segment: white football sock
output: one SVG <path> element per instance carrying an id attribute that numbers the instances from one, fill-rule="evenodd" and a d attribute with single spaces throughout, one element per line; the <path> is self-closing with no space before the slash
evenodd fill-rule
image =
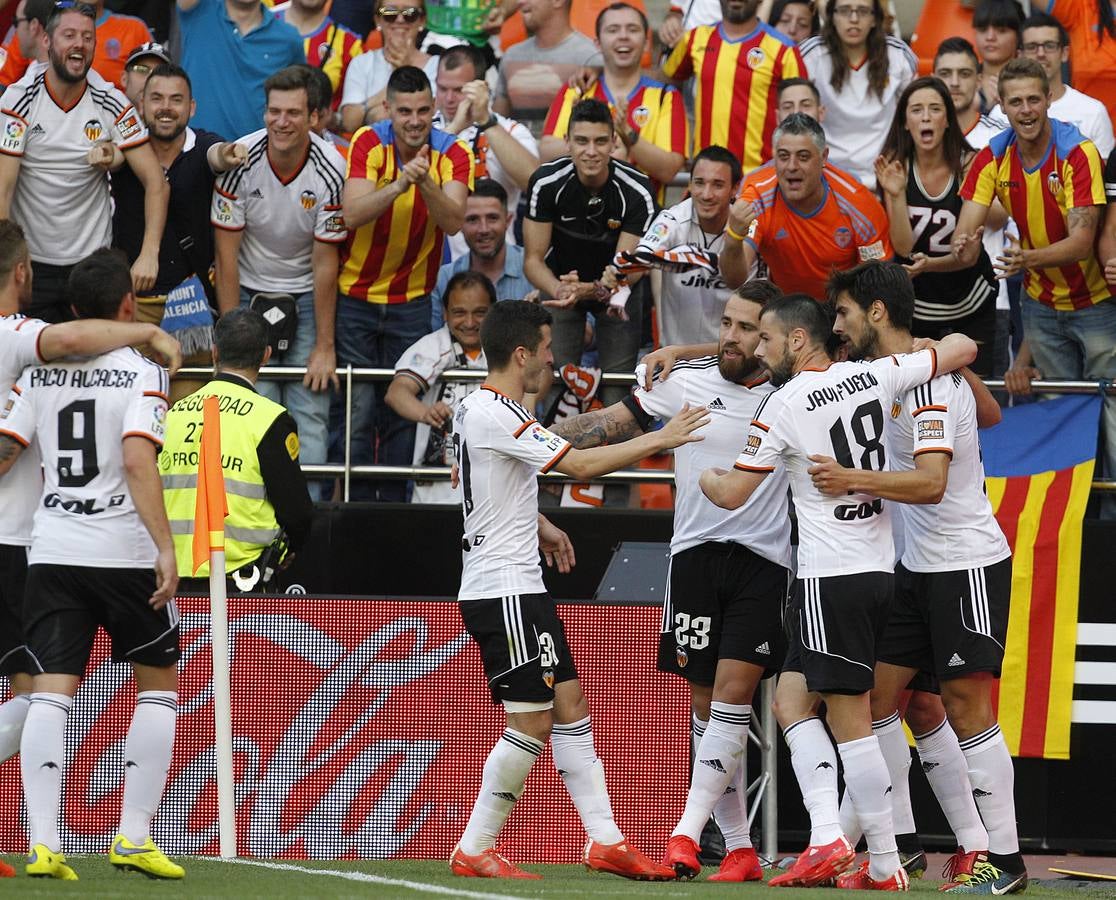
<path id="1" fill-rule="evenodd" d="M 791 753 L 792 764 L 811 823 L 810 845 L 823 845 L 831 843 L 842 835 L 838 805 L 837 776 L 837 760 L 835 748 L 819 717 L 811 717 L 792 724 L 783 733 Z"/>
<path id="2" fill-rule="evenodd" d="M 19 752 L 21 737 L 24 725 L 30 705 L 30 694 L 21 694 L 13 697 L 0 706 L 0 764 Z"/>
<path id="3" fill-rule="evenodd" d="M 475 855 L 493 847 L 500 831 L 523 789 L 528 774 L 544 745 L 530 736 L 507 727 L 488 756 L 483 768 L 481 788 L 459 844 L 461 851 L 469 855 Z"/>
<path id="4" fill-rule="evenodd" d="M 969 778 L 976 804 L 988 832 L 988 851 L 993 854 L 1008 855 L 1019 852 L 1014 795 L 1014 770 L 1012 760 L 997 723 L 985 731 L 959 742 L 967 763 Z"/>
<path id="5" fill-rule="evenodd" d="M 142 845 L 150 835 L 151 820 L 161 800 L 166 782 L 173 749 L 177 715 L 177 693 L 172 691 L 146 691 L 138 694 L 134 713 L 124 748 L 125 768 L 120 833 L 133 844 Z"/>
<path id="6" fill-rule="evenodd" d="M 603 765 L 595 750 L 590 717 L 586 717 L 576 722 L 567 724 L 555 724 L 552 729 L 551 741 L 554 764 L 579 814 L 588 836 L 598 843 L 609 845 L 621 842 L 625 839 L 614 821 Z"/>
<path id="7" fill-rule="evenodd" d="M 968 766 L 955 733 L 944 718 L 939 725 L 928 733 L 915 738 L 922 769 L 942 809 L 959 845 L 968 851 L 984 851 L 988 849 L 988 835 L 977 808 L 969 781 Z"/>
<path id="8" fill-rule="evenodd" d="M 845 782 L 868 845 L 870 866 L 869 873 L 874 880 L 883 881 L 893 876 L 899 867 L 899 860 L 891 816 L 891 803 L 888 794 L 890 779 L 877 737 L 871 736 L 839 744 L 838 749 L 844 769 Z"/>
<path id="9" fill-rule="evenodd" d="M 725 797 L 726 791 L 743 761 L 751 712 L 750 705 L 733 705 L 714 701 L 711 705 L 710 720 L 695 754 L 691 783 L 683 815 L 672 835 L 685 835 L 699 843 L 702 830 L 714 809 Z M 729 819 L 733 819 L 733 810 L 726 808 Z M 729 837 L 725 835 L 727 847 Z"/>
<path id="10" fill-rule="evenodd" d="M 911 753 L 898 711 L 891 716 L 872 723 L 872 730 L 878 740 L 880 750 L 884 758 L 891 781 L 892 790 L 890 795 L 892 808 L 892 823 L 895 834 L 913 834 L 917 832 L 911 803 L 909 781 L 909 771 L 911 764 Z"/>
<path id="11" fill-rule="evenodd" d="M 61 783 L 65 762 L 65 750 L 64 741 L 67 718 L 73 702 L 70 696 L 52 693 L 33 693 L 24 726 L 20 748 L 22 777 L 30 830 L 30 845 L 43 844 L 54 853 L 61 851 L 58 822 L 61 793 Z"/>

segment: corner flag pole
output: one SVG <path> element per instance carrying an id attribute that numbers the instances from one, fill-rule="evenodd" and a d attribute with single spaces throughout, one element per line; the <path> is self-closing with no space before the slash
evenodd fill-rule
<path id="1" fill-rule="evenodd" d="M 194 573 L 208 560 L 210 564 L 211 632 L 220 855 L 224 858 L 236 857 L 235 793 L 231 719 L 231 693 L 224 541 L 224 520 L 228 513 L 221 461 L 220 415 L 218 398 L 210 395 L 203 402 L 203 425 L 200 446 L 192 554 Z"/>

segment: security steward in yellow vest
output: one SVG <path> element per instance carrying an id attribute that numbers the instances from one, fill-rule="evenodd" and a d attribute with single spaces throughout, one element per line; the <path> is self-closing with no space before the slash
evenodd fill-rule
<path id="1" fill-rule="evenodd" d="M 310 532 L 313 506 L 299 463 L 299 444 L 296 423 L 283 406 L 259 395 L 254 388 L 260 369 L 270 357 L 267 323 L 259 313 L 242 306 L 224 314 L 215 325 L 212 356 L 216 374 L 208 385 L 176 402 L 166 414 L 166 439 L 158 460 L 163 485 L 164 501 L 174 542 L 181 592 L 208 593 L 209 562 L 197 572 L 193 572 L 192 552 L 199 452 L 204 400 L 210 396 L 219 397 L 222 465 L 229 514 L 225 522 L 226 574 L 231 577 L 231 591 L 260 590 L 264 566 L 261 557 L 272 558 L 269 549 L 284 531 L 291 552 L 303 546 Z"/>

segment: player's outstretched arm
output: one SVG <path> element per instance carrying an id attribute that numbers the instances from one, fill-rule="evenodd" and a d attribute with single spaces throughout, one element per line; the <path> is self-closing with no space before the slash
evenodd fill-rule
<path id="1" fill-rule="evenodd" d="M 983 428 L 993 427 L 1002 420 L 1002 410 L 998 402 L 984 383 L 982 379 L 966 366 L 959 371 L 972 391 L 976 405 L 976 416 L 978 427 Z"/>
<path id="2" fill-rule="evenodd" d="M 571 449 L 555 467 L 558 471 L 583 481 L 632 465 L 647 457 L 689 442 L 699 441 L 704 438 L 695 432 L 710 421 L 705 407 L 691 407 L 687 405 L 661 430 L 651 432 L 619 444 L 583 450 Z"/>
<path id="3" fill-rule="evenodd" d="M 157 556 L 155 562 L 156 590 L 148 602 L 155 609 L 161 609 L 173 598 L 178 580 L 173 542 L 163 501 L 162 485 L 156 462 L 158 447 L 148 439 L 140 436 L 124 437 L 122 444 L 124 470 L 130 494 L 138 514 L 157 548 Z"/>
<path id="4" fill-rule="evenodd" d="M 657 349 L 646 355 L 641 359 L 636 371 L 637 379 L 642 382 L 643 389 L 651 392 L 655 375 L 659 376 L 659 381 L 665 381 L 678 361 L 718 355 L 718 343 L 711 342 L 702 344 L 670 345 Z"/>
<path id="5" fill-rule="evenodd" d="M 4 434 L 0 434 L 0 475 L 7 473 L 15 463 L 25 446 L 14 438 Z"/>
<path id="6" fill-rule="evenodd" d="M 875 471 L 844 467 L 831 457 L 815 454 L 808 458 L 815 464 L 808 469 L 816 489 L 827 496 L 840 497 L 852 494 L 867 494 L 895 501 L 914 504 L 935 504 L 940 502 L 947 487 L 950 456 L 945 452 L 922 453 L 915 457 L 915 469 L 910 471 Z"/>
<path id="7" fill-rule="evenodd" d="M 644 433 L 646 429 L 639 422 L 628 404 L 636 402 L 626 400 L 603 409 L 587 412 L 561 421 L 551 426 L 549 430 L 570 442 L 575 449 L 585 449 L 624 442 Z"/>
<path id="8" fill-rule="evenodd" d="M 698 483 L 706 497 L 717 506 L 725 509 L 734 510 L 743 506 L 763 481 L 768 473 L 764 472 L 739 469 L 725 470 L 717 468 L 703 470 Z"/>
<path id="9" fill-rule="evenodd" d="M 937 357 L 937 374 L 948 373 L 969 365 L 976 359 L 978 349 L 976 344 L 971 338 L 959 333 L 952 333 L 932 345 Z"/>
<path id="10" fill-rule="evenodd" d="M 79 320 L 51 325 L 42 331 L 39 338 L 39 353 L 44 362 L 71 356 L 96 356 L 122 347 L 148 345 L 167 360 L 169 373 L 173 374 L 182 364 L 182 352 L 178 341 L 156 325 L 139 323 L 102 320 Z"/>

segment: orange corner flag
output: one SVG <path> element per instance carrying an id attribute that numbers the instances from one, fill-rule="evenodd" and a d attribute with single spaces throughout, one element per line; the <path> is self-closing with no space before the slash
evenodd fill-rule
<path id="1" fill-rule="evenodd" d="M 209 560 L 211 550 L 224 550 L 224 520 L 228 513 L 221 461 L 221 448 L 219 402 L 215 395 L 204 398 L 203 409 L 203 427 L 200 442 L 199 464 L 196 495 L 195 518 L 192 547 L 193 569 L 194 574 Z"/>

